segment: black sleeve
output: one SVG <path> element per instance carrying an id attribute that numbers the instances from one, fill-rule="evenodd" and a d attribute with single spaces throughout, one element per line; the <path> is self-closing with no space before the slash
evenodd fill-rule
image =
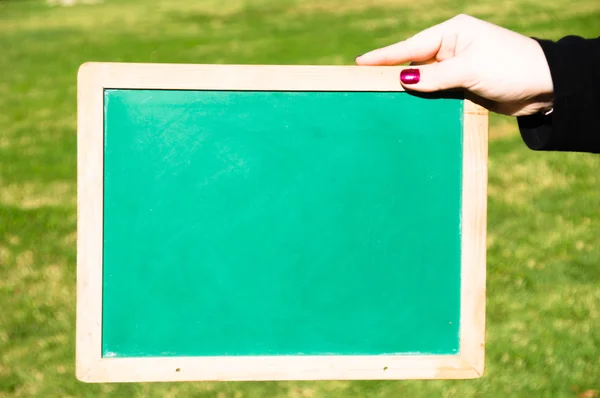
<path id="1" fill-rule="evenodd" d="M 600 37 L 596 39 L 585 39 L 574 36 L 568 36 L 556 42 L 544 40 L 537 40 L 541 46 L 546 57 L 552 77 L 554 88 L 554 107 L 552 113 L 546 116 L 539 114 L 517 118 L 522 137 L 528 147 L 534 150 L 549 150 L 587 152 L 600 153 Z"/>

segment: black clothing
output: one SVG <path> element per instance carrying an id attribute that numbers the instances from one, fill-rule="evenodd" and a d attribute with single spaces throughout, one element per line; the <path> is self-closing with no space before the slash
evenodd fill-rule
<path id="1" fill-rule="evenodd" d="M 568 36 L 556 42 L 536 39 L 541 46 L 546 57 L 552 77 L 554 88 L 554 107 L 552 112 L 548 115 L 539 114 L 517 118 L 522 137 L 529 148 L 536 150 L 572 151 L 600 153 L 600 37 L 596 39 L 585 39 L 574 36 Z"/>

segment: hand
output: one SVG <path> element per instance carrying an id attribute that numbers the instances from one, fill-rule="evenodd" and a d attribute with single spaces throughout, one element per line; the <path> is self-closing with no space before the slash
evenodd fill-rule
<path id="1" fill-rule="evenodd" d="M 531 115 L 537 112 L 551 109 L 553 89 L 551 74 L 544 54 L 538 43 L 530 38 L 484 21 L 465 15 L 460 15 L 447 21 L 423 31 L 408 39 L 390 46 L 372 51 L 357 58 L 355 62 L 359 65 L 395 65 L 409 62 L 419 66 L 411 71 L 404 70 L 401 75 L 401 83 L 408 90 L 428 92 L 458 88 L 467 89 L 467 97 L 494 112 L 515 116 Z"/>

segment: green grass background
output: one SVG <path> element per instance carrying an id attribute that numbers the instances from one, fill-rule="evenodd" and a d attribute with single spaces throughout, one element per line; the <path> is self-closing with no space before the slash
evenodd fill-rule
<path id="1" fill-rule="evenodd" d="M 76 74 L 78 66 L 85 61 L 281 64 L 352 64 L 355 56 L 377 46 L 389 44 L 464 11 L 529 35 L 553 39 L 572 33 L 590 37 L 600 35 L 600 3 L 596 0 L 255 0 L 181 0 L 159 1 L 107 0 L 100 3 L 51 8 L 45 1 L 0 0 L 0 397 L 132 396 L 265 397 L 433 397 L 597 397 L 600 381 L 600 157 L 586 154 L 540 153 L 529 151 L 521 141 L 513 118 L 492 117 L 489 174 L 487 359 L 485 377 L 470 381 L 350 381 L 86 385 L 74 377 L 76 197 Z"/>

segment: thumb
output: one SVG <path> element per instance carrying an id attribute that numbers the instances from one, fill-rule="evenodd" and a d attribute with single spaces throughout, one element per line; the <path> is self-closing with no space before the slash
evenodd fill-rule
<path id="1" fill-rule="evenodd" d="M 400 75 L 400 79 L 402 86 L 409 90 L 424 92 L 431 92 L 459 88 L 468 88 L 471 84 L 473 77 L 469 72 L 466 64 L 459 56 L 445 61 L 403 69 Z"/>

